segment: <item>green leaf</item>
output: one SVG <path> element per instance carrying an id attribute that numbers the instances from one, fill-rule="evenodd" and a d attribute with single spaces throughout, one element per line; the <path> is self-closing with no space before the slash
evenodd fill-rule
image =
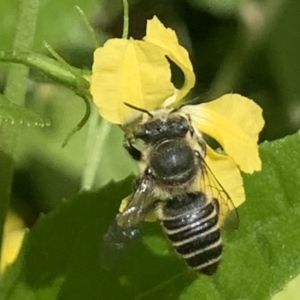
<path id="1" fill-rule="evenodd" d="M 142 229 L 143 242 L 138 242 L 122 257 L 110 271 L 102 270 L 100 261 L 102 236 L 117 212 L 121 200 L 130 193 L 132 177 L 120 183 L 111 183 L 97 192 L 82 193 L 70 200 L 63 200 L 54 211 L 40 218 L 27 235 L 21 253 L 15 263 L 5 273 L 2 282 L 3 299 L 88 299 L 168 299 L 207 299 L 211 300 L 260 299 L 270 299 L 273 294 L 282 289 L 290 279 L 300 273 L 300 241 L 299 236 L 300 200 L 300 162 L 298 158 L 298 151 L 300 140 L 300 133 L 271 143 L 266 142 L 261 145 L 260 151 L 263 162 L 263 170 L 252 175 L 245 175 L 245 182 L 247 201 L 239 208 L 240 228 L 233 232 L 224 232 L 224 241 L 225 249 L 222 262 L 217 273 L 213 277 L 198 276 L 186 267 L 182 260 L 177 257 L 171 247 L 165 242 L 158 223 L 145 223 Z"/>
<path id="2" fill-rule="evenodd" d="M 0 94 L 0 123 L 4 122 L 8 122 L 12 124 L 18 124 L 22 125 L 23 124 L 29 126 L 38 126 L 42 127 L 51 125 L 49 124 L 51 123 L 47 120 L 43 120 L 40 116 L 29 110 L 19 105 L 13 103 L 8 100 L 4 95 Z"/>
<path id="3" fill-rule="evenodd" d="M 290 281 L 283 291 L 280 292 L 275 295 L 272 299 L 273 300 L 298 300 L 299 298 L 299 289 L 300 279 L 300 275 L 297 276 L 297 277 Z"/>

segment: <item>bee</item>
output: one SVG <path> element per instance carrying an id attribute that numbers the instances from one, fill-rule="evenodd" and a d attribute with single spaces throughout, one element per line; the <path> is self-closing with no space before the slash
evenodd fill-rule
<path id="1" fill-rule="evenodd" d="M 150 112 L 126 103 L 126 105 L 143 113 L 142 118 L 137 122 L 125 133 L 124 146 L 132 158 L 139 164 L 139 175 L 134 184 L 134 192 L 130 197 L 125 209 L 117 214 L 115 221 L 109 228 L 104 237 L 104 248 L 110 248 L 114 247 L 121 249 L 125 247 L 128 240 L 133 239 L 139 232 L 139 227 L 149 213 L 154 212 L 161 224 L 166 236 L 173 246 L 176 252 L 183 258 L 187 265 L 200 273 L 211 275 L 215 273 L 221 259 L 223 247 L 219 219 L 221 214 L 225 215 L 232 209 L 236 215 L 233 203 L 227 193 L 212 173 L 205 161 L 206 151 L 206 145 L 201 133 L 193 124 L 189 115 L 180 112 L 180 109 L 161 109 Z"/>

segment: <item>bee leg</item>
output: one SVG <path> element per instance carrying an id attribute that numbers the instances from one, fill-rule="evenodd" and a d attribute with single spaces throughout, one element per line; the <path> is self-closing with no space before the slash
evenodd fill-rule
<path id="1" fill-rule="evenodd" d="M 165 202 L 163 201 L 158 200 L 154 202 L 153 205 L 154 210 L 155 214 L 159 221 L 160 219 L 161 223 L 163 219 L 163 208 L 165 204 Z"/>
<path id="2" fill-rule="evenodd" d="M 125 138 L 123 142 L 123 145 L 126 150 L 129 154 L 134 160 L 139 161 L 141 160 L 142 156 L 141 152 L 134 147 L 129 140 L 130 139 Z"/>

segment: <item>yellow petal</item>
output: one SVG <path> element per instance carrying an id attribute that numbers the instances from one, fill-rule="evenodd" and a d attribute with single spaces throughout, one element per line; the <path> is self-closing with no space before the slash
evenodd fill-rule
<path id="1" fill-rule="evenodd" d="M 186 49 L 179 44 L 176 34 L 173 30 L 169 28 L 165 28 L 163 24 L 160 22 L 156 16 L 154 16 L 153 19 L 147 22 L 147 32 L 144 38 L 145 42 L 151 43 L 158 46 L 164 50 L 166 55 L 177 65 L 180 67 L 184 74 L 185 78 L 184 84 L 177 94 L 177 100 L 182 99 L 190 90 L 194 86 L 195 82 L 195 77 L 189 55 Z"/>
<path id="2" fill-rule="evenodd" d="M 6 217 L 4 225 L 3 234 L 4 235 L 5 235 L 12 231 L 24 228 L 25 227 L 24 222 L 20 216 L 14 211 L 13 210 L 9 210 Z"/>
<path id="3" fill-rule="evenodd" d="M 0 272 L 3 274 L 5 270 L 8 266 L 14 262 L 18 255 L 25 235 L 25 228 L 11 231 L 5 235 L 2 242 Z"/>
<path id="4" fill-rule="evenodd" d="M 228 156 L 223 155 L 219 154 L 214 151 L 207 145 L 207 155 L 205 160 L 210 169 L 221 185 L 228 194 L 233 202 L 233 203 L 236 208 L 242 204 L 245 200 L 245 194 L 243 184 L 243 180 L 240 171 L 232 159 Z"/>
<path id="5" fill-rule="evenodd" d="M 162 50 L 157 46 L 141 41 L 118 39 L 111 39 L 106 42 L 104 46 L 97 49 L 94 54 L 94 60 L 90 91 L 101 116 L 105 118 L 109 121 L 116 124 L 125 124 L 132 121 L 140 115 L 141 113 L 130 108 L 124 105 L 124 101 L 138 107 L 150 110 L 158 108 L 163 101 L 174 93 L 174 87 L 171 81 L 171 73 L 169 64 Z"/>
<path id="6" fill-rule="evenodd" d="M 0 273 L 4 273 L 5 270 L 8 265 L 12 264 L 18 255 L 20 249 L 22 245 L 23 239 L 25 235 L 24 221 L 20 217 L 18 214 L 13 211 L 9 210 L 5 220 L 3 232 L 3 239 L 2 243 L 1 254 Z"/>
<path id="7" fill-rule="evenodd" d="M 206 105 L 201 104 L 199 105 L 188 105 L 181 108 L 180 111 L 191 116 L 192 120 L 200 131 L 212 137 L 219 142 L 227 154 L 231 157 L 241 170 L 247 173 L 250 173 L 261 170 L 261 161 L 259 157 L 258 148 L 256 142 L 235 123 L 229 119 L 228 119 L 219 113 L 211 109 Z M 245 116 L 247 115 L 247 111 L 240 112 Z"/>
<path id="8" fill-rule="evenodd" d="M 207 103 L 203 103 L 202 106 L 208 108 L 217 112 L 229 119 L 233 123 L 245 132 L 253 141 L 257 143 L 258 139 L 259 133 L 262 129 L 264 125 L 264 120 L 262 116 L 262 111 L 261 107 L 257 105 L 254 101 L 241 95 L 237 94 L 227 94 L 213 101 Z"/>

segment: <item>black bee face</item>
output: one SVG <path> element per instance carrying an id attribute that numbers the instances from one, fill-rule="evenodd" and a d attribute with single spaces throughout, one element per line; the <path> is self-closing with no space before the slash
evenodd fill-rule
<path id="1" fill-rule="evenodd" d="M 174 138 L 185 137 L 187 133 L 190 129 L 190 126 L 187 120 L 183 117 L 179 115 L 174 114 L 170 114 L 165 118 L 159 118 L 152 120 L 147 121 L 147 122 L 136 125 L 133 131 L 133 135 L 136 139 L 140 139 L 147 143 L 155 143 L 162 140 L 166 138 Z"/>

